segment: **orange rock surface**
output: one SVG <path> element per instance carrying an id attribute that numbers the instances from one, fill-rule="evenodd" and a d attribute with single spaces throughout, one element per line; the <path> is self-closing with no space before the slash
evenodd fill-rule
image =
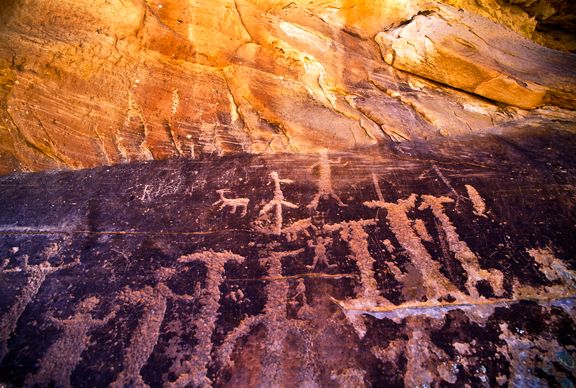
<path id="1" fill-rule="evenodd" d="M 67 168 L 81 168 L 140 160 L 180 157 L 196 158 L 203 154 L 313 152 L 320 149 L 349 150 L 385 142 L 423 139 L 498 131 L 512 121 L 520 125 L 546 120 L 575 121 L 574 108 L 576 80 L 571 64 L 575 63 L 574 54 L 545 48 L 526 38 L 545 44 L 544 33 L 536 31 L 537 21 L 520 6 L 503 2 L 444 1 L 450 5 L 421 0 L 337 1 L 296 1 L 228 0 L 210 1 L 140 0 L 108 1 L 63 0 L 9 1 L 0 9 L 0 173 Z"/>

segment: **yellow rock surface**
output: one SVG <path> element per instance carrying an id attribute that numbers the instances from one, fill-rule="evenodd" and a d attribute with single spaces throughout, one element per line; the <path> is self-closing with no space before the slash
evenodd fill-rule
<path id="1" fill-rule="evenodd" d="M 332 1 L 196 0 L 126 0 L 122 1 L 52 0 L 24 1 L 9 0 L 0 7 L 0 173 L 61 168 L 82 168 L 140 160 L 238 153 L 313 152 L 321 148 L 347 150 L 390 141 L 419 140 L 487 132 L 510 120 L 530 120 L 543 114 L 506 107 L 502 103 L 528 109 L 543 104 L 574 107 L 574 75 L 566 65 L 574 56 L 543 48 L 523 38 L 533 33 L 534 21 L 517 5 L 485 0 L 474 5 L 472 1 L 444 0 L 464 10 L 425 0 Z M 548 116 L 572 117 L 570 113 L 547 109 Z M 451 18 L 448 22 L 434 15 L 441 10 Z M 423 30 L 433 39 L 431 43 L 424 36 Z M 504 37 L 493 28 L 505 30 Z"/>

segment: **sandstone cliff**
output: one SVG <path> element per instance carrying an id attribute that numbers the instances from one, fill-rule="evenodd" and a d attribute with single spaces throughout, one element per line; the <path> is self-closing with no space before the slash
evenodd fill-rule
<path id="1" fill-rule="evenodd" d="M 174 158 L 195 158 L 203 154 L 313 152 L 320 149 L 347 150 L 383 143 L 500 131 L 507 127 L 523 127 L 561 120 L 573 123 L 576 85 L 575 59 L 566 28 L 573 20 L 572 6 L 557 2 L 445 0 L 444 4 L 419 0 L 385 0 L 361 2 L 225 0 L 215 1 L 97 1 L 9 0 L 0 8 L 0 173 L 61 168 L 81 168 L 139 160 Z"/>

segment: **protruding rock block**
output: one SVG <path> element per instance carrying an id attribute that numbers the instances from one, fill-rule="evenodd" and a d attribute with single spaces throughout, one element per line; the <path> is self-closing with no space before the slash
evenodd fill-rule
<path id="1" fill-rule="evenodd" d="M 572 109 L 576 107 L 576 71 L 574 67 L 576 55 L 557 51 L 540 46 L 488 19 L 444 6 L 437 10 L 423 13 L 416 16 L 407 24 L 392 30 L 378 34 L 375 39 L 380 46 L 384 60 L 396 68 L 500 102 L 526 109 L 531 109 L 548 103 Z"/>

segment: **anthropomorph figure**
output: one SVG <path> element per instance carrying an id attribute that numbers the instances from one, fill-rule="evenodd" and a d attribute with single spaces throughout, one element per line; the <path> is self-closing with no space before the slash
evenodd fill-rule
<path id="1" fill-rule="evenodd" d="M 11 272 L 18 272 L 22 269 L 27 275 L 26 284 L 21 289 L 20 294 L 16 296 L 15 300 L 9 310 L 0 319 L 0 364 L 8 352 L 8 340 L 16 328 L 19 319 L 30 302 L 34 299 L 45 280 L 47 276 L 57 271 L 63 270 L 79 264 L 79 258 L 71 263 L 54 266 L 47 260 L 43 261 L 35 266 L 28 263 L 29 258 L 26 255 L 22 257 L 23 263 L 22 268 L 14 269 L 3 269 L 2 273 Z"/>
<path id="2" fill-rule="evenodd" d="M 341 164 L 341 158 L 334 160 L 329 159 L 327 148 L 320 151 L 320 161 L 311 166 L 311 169 L 318 167 L 318 173 L 319 177 L 318 182 L 318 191 L 308 206 L 308 208 L 316 209 L 320 199 L 327 199 L 331 197 L 336 200 L 339 206 L 346 206 L 335 192 L 332 186 L 332 181 L 331 164 Z"/>
<path id="3" fill-rule="evenodd" d="M 73 317 L 66 319 L 59 319 L 55 318 L 51 315 L 46 316 L 62 333 L 56 342 L 50 346 L 48 350 L 42 358 L 40 362 L 40 368 L 35 374 L 27 376 L 24 386 L 47 385 L 52 382 L 58 387 L 70 387 L 70 376 L 78 364 L 81 360 L 81 355 L 90 343 L 90 337 L 89 332 L 108 323 L 116 315 L 117 307 L 102 319 L 96 319 L 92 318 L 91 311 L 98 305 L 99 301 L 97 297 L 92 296 L 85 299 L 79 304 L 77 312 Z"/>
<path id="4" fill-rule="evenodd" d="M 275 186 L 273 199 L 270 201 L 261 209 L 260 214 L 262 216 L 274 209 L 274 215 L 275 215 L 273 231 L 274 234 L 280 234 L 282 230 L 283 218 L 282 206 L 294 209 L 299 207 L 291 202 L 286 201 L 283 192 L 281 188 L 282 183 L 286 184 L 293 183 L 293 181 L 289 179 L 280 179 L 277 172 L 273 171 L 270 175 L 274 182 Z"/>
<path id="5" fill-rule="evenodd" d="M 315 269 L 319 264 L 324 266 L 328 268 L 333 268 L 338 266 L 335 264 L 330 264 L 328 260 L 326 246 L 331 243 L 332 243 L 332 239 L 328 237 L 326 238 L 322 237 L 318 237 L 315 245 L 311 240 L 308 242 L 308 246 L 313 247 L 315 251 L 314 259 L 312 264 L 305 266 L 309 269 Z"/>
<path id="6" fill-rule="evenodd" d="M 124 368 L 110 387 L 115 387 L 122 388 L 128 386 L 142 387 L 146 385 L 142 379 L 140 371 L 151 355 L 160 335 L 160 329 L 166 313 L 168 299 L 176 301 L 189 301 L 195 298 L 191 295 L 182 295 L 176 294 L 165 284 L 175 273 L 174 269 L 166 268 L 162 267 L 155 272 L 154 277 L 157 284 L 153 287 L 147 286 L 143 289 L 137 291 L 129 290 L 125 291 L 122 298 L 133 303 L 142 303 L 144 306 L 144 311 L 137 327 L 133 334 L 128 347 L 124 356 Z"/>
<path id="7" fill-rule="evenodd" d="M 216 326 L 221 297 L 220 286 L 224 279 L 225 265 L 229 262 L 243 263 L 246 259 L 239 255 L 228 252 L 203 251 L 183 256 L 178 259 L 178 263 L 190 263 L 197 262 L 204 263 L 207 269 L 205 282 L 205 286 L 201 292 L 200 300 L 202 306 L 195 321 L 195 337 L 197 341 L 192 355 L 178 364 L 177 380 L 165 385 L 172 388 L 194 386 L 212 386 L 208 376 L 208 366 L 212 358 L 213 343 L 211 338 Z"/>
<path id="8" fill-rule="evenodd" d="M 213 206 L 220 205 L 219 210 L 221 210 L 228 206 L 232 208 L 230 212 L 231 214 L 235 214 L 238 206 L 239 207 L 243 208 L 241 215 L 243 218 L 247 213 L 247 207 L 249 202 L 249 198 L 226 198 L 225 194 L 231 191 L 227 189 L 220 189 L 215 192 L 219 194 L 219 200 L 213 203 Z"/>

